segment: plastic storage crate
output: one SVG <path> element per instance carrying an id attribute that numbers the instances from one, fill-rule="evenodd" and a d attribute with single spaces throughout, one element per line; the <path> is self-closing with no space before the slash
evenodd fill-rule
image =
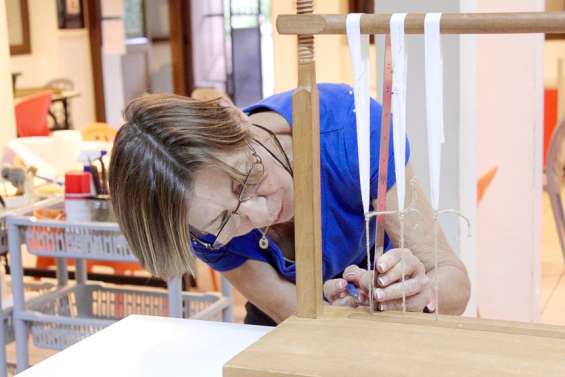
<path id="1" fill-rule="evenodd" d="M 89 208 L 88 213 L 90 220 L 81 222 L 64 220 L 38 219 L 32 216 L 35 209 L 43 208 L 51 210 L 62 210 L 64 204 L 63 199 L 52 200 L 46 205 L 33 207 L 9 217 L 11 223 L 17 225 L 22 235 L 22 242 L 26 247 L 27 251 L 33 255 L 40 256 L 121 261 L 126 262 L 136 262 L 137 260 L 131 251 L 125 238 L 121 232 L 115 220 L 110 202 L 106 200 L 92 200 L 85 203 Z"/>
<path id="2" fill-rule="evenodd" d="M 36 224 L 23 227 L 24 238 L 23 239 L 29 253 L 40 256 L 67 257 L 94 259 L 128 261 L 138 261 L 131 252 L 124 236 L 117 230 L 113 230 L 99 229 L 99 226 L 93 225 L 86 227 L 66 223 L 61 227 L 57 227 L 52 224 L 44 226 L 40 220 Z"/>
<path id="3" fill-rule="evenodd" d="M 13 313 L 13 309 L 12 305 L 3 305 L 4 306 L 3 313 L 4 337 L 5 345 L 14 341 Z M 43 283 L 25 283 L 24 286 L 26 294 L 29 293 L 42 294 L 46 293 L 55 289 L 55 285 L 50 283 L 45 282 Z M 5 298 L 3 298 L 3 303 L 5 304 Z"/>
<path id="4" fill-rule="evenodd" d="M 30 323 L 32 337 L 35 347 L 57 349 L 63 349 L 96 332 L 124 317 L 133 314 L 138 314 L 164 316 L 168 316 L 168 301 L 166 293 L 152 290 L 129 288 L 119 288 L 97 284 L 86 284 L 73 286 L 31 301 L 27 310 L 40 314 L 26 321 Z M 209 293 L 204 294 L 192 293 L 183 293 L 182 302 L 182 313 L 184 318 L 215 320 L 222 321 L 222 311 L 229 305 L 229 300 L 219 294 Z"/>
<path id="5" fill-rule="evenodd" d="M 62 198 L 55 198 L 51 199 L 41 200 L 33 204 L 24 206 L 19 208 L 4 209 L 0 209 L 0 254 L 7 252 L 8 248 L 8 238 L 7 231 L 6 216 L 12 215 L 15 216 L 20 216 L 30 212 L 35 208 L 43 208 L 55 205 L 62 203 Z"/>

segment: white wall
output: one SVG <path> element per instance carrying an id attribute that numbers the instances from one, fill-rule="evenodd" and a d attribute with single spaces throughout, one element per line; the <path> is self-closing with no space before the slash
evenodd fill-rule
<path id="1" fill-rule="evenodd" d="M 494 165 L 499 165 L 498 174 L 478 211 L 479 289 L 480 310 L 483 317 L 500 318 L 528 321 L 537 320 L 540 279 L 540 257 L 542 140 L 543 64 L 543 35 L 508 35 L 504 36 L 477 36 L 477 161 L 479 173 Z M 544 0 L 477 0 L 479 11 L 540 11 L 544 9 Z"/>
<path id="2" fill-rule="evenodd" d="M 11 69 L 22 73 L 17 82 L 18 87 L 38 87 L 53 79 L 60 78 L 67 78 L 73 81 L 76 89 L 81 93 L 80 97 L 71 100 L 71 117 L 75 128 L 82 128 L 95 120 L 94 94 L 89 42 L 87 29 L 69 30 L 59 30 L 57 24 L 57 10 L 55 1 L 36 0 L 28 0 L 31 38 L 31 54 L 11 56 Z"/>
<path id="3" fill-rule="evenodd" d="M 123 124 L 122 110 L 124 109 L 125 105 L 122 66 L 122 55 L 112 54 L 108 54 L 103 52 L 102 57 L 103 84 L 104 90 L 104 95 L 106 118 L 106 122 L 116 128 Z"/>
<path id="4" fill-rule="evenodd" d="M 6 8 L 5 0 L 0 0 L 0 37 L 0 64 L 0 114 L 2 114 L 2 121 L 0 125 L 0 153 L 4 145 L 16 135 L 12 90 L 11 66 L 10 59 L 7 23 Z"/>
<path id="5" fill-rule="evenodd" d="M 353 83 L 351 64 L 346 35 L 323 35 L 315 37 L 315 49 L 317 82 Z M 295 88 L 297 83 L 297 44 L 295 36 L 280 35 L 276 30 L 273 34 L 274 56 L 274 89 L 275 93 Z M 348 0 L 343 0 L 314 1 L 314 12 L 322 14 L 347 13 L 348 9 Z M 276 26 L 276 17 L 281 14 L 296 14 L 296 8 L 294 2 L 272 1 L 272 24 Z M 376 69 L 375 46 L 370 46 L 370 64 L 373 73 Z M 372 95 L 376 96 L 376 81 L 371 79 L 370 88 Z"/>
<path id="6" fill-rule="evenodd" d="M 103 45 L 102 50 L 102 63 L 104 95 L 106 118 L 106 122 L 115 127 L 119 127 L 123 122 L 122 111 L 125 107 L 124 92 L 124 81 L 122 67 L 122 57 L 126 50 L 125 41 L 125 33 L 122 19 L 124 11 L 123 0 L 101 0 L 102 30 Z"/>
<path id="7" fill-rule="evenodd" d="M 557 86 L 558 76 L 557 78 L 558 70 L 558 60 L 561 59 L 565 62 L 565 40 L 549 40 L 544 43 L 544 83 L 546 86 L 553 87 Z"/>

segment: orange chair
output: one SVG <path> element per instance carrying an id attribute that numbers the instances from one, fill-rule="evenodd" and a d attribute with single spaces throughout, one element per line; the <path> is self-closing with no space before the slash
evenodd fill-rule
<path id="1" fill-rule="evenodd" d="M 46 90 L 22 98 L 16 101 L 15 112 L 17 131 L 17 137 L 43 136 L 48 136 L 50 132 L 48 127 L 47 118 L 51 103 L 52 91 Z"/>
<path id="2" fill-rule="evenodd" d="M 114 139 L 118 131 L 106 123 L 96 122 L 81 130 L 82 139 L 85 141 L 96 141 L 113 142 Z"/>

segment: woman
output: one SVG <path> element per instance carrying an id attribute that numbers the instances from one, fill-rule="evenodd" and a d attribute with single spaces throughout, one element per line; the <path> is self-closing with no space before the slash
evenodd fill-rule
<path id="1" fill-rule="evenodd" d="M 223 274 L 248 299 L 245 323 L 275 325 L 295 312 L 295 278 L 293 220 L 292 143 L 291 133 L 292 115 L 291 92 L 285 92 L 266 99 L 242 112 L 224 100 L 199 101 L 177 96 L 152 95 L 133 100 L 125 110 L 126 121 L 117 135 L 112 152 L 110 182 L 113 205 L 120 225 L 134 253 L 151 273 L 166 278 L 194 269 L 195 255 Z M 364 221 L 359 184 L 353 92 L 348 85 L 320 84 L 320 148 L 324 296 L 330 304 L 355 306 L 366 304 L 369 280 L 366 265 Z M 413 311 L 433 311 L 434 299 L 430 283 L 437 275 L 440 281 L 439 302 L 442 313 L 461 314 L 469 298 L 469 282 L 465 268 L 450 248 L 443 233 L 439 233 L 438 269 L 434 269 L 431 207 L 416 183 L 415 190 L 407 190 L 407 199 L 418 211 L 405 217 L 405 249 L 399 249 L 398 216 L 387 216 L 385 223 L 387 252 L 378 264 L 379 286 L 373 293 L 382 310 L 400 310 L 404 286 L 407 309 Z M 376 199 L 377 161 L 380 130 L 381 107 L 373 100 L 371 106 L 372 169 L 371 196 Z M 387 201 L 388 209 L 395 210 L 394 161 L 390 155 Z M 401 283 L 401 256 L 404 260 L 405 283 Z M 408 165 L 407 182 L 414 178 Z M 370 243 L 374 243 L 372 227 Z"/>

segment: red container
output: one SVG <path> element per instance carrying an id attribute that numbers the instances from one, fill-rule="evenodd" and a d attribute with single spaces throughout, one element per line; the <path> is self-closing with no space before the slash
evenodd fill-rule
<path id="1" fill-rule="evenodd" d="M 65 194 L 66 198 L 84 198 L 90 196 L 91 190 L 91 174 L 88 172 L 75 171 L 77 172 L 67 172 L 65 175 Z"/>

